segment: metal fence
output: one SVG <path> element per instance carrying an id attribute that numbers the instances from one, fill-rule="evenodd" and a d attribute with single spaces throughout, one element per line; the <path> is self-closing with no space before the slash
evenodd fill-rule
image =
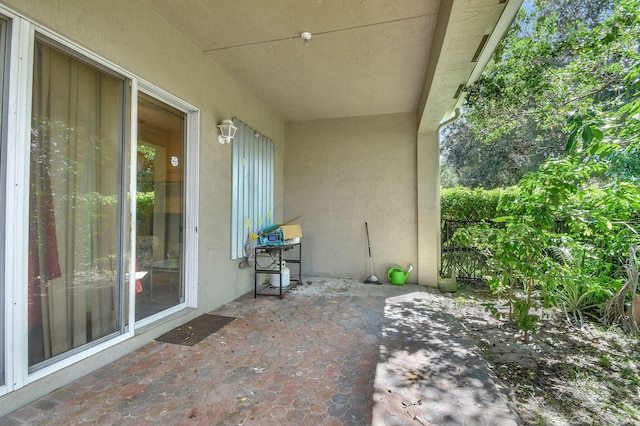
<path id="1" fill-rule="evenodd" d="M 487 262 L 487 256 L 481 251 L 473 247 L 463 246 L 455 243 L 452 238 L 457 229 L 482 224 L 486 224 L 492 227 L 499 227 L 504 225 L 502 223 L 462 220 L 444 220 L 442 223 L 441 238 L 441 260 L 440 271 L 442 275 L 447 275 L 454 269 L 459 282 L 486 284 L 486 276 L 491 275 Z M 631 233 L 637 236 L 636 229 L 640 228 L 640 222 L 631 221 L 630 222 L 615 224 L 617 226 L 625 226 L 631 229 Z M 555 225 L 555 231 L 561 233 L 569 232 L 567 228 L 567 224 L 563 221 L 557 221 Z M 622 263 L 619 267 L 623 267 Z"/>
<path id="2" fill-rule="evenodd" d="M 485 278 L 488 274 L 487 259 L 485 254 L 473 247 L 463 246 L 455 243 L 452 237 L 457 229 L 484 223 L 479 221 L 444 220 L 442 225 L 441 236 L 441 261 L 440 270 L 443 275 L 448 274 L 455 269 L 458 281 L 481 284 L 485 282 Z"/>

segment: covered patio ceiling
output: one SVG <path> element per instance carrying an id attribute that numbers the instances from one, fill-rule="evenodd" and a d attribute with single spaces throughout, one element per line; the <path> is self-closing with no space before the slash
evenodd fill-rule
<path id="1" fill-rule="evenodd" d="M 407 112 L 420 113 L 420 128 L 432 128 L 453 111 L 460 98 L 459 88 L 478 75 L 511 22 L 523 0 L 271 0 L 264 2 L 253 0 L 222 1 L 218 0 L 143 0 L 157 13 L 198 46 L 203 52 L 254 93 L 286 122 Z M 301 36 L 306 31 L 313 35 L 306 46 Z"/>

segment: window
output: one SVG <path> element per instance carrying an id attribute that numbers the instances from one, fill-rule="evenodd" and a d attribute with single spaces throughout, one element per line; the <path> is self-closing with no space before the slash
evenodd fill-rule
<path id="1" fill-rule="evenodd" d="M 238 120 L 233 120 L 238 130 L 232 143 L 233 147 L 232 219 L 231 258 L 236 260 L 245 256 L 244 247 L 249 233 L 258 231 L 273 224 L 274 182 L 274 142 Z"/>
<path id="2" fill-rule="evenodd" d="M 120 220 L 123 209 L 123 187 L 125 94 L 125 80 L 74 56 L 42 39 L 36 39 L 34 54 L 29 199 L 28 310 L 29 368 L 34 369 L 45 365 L 57 356 L 123 330 L 124 297 L 123 228 Z"/>

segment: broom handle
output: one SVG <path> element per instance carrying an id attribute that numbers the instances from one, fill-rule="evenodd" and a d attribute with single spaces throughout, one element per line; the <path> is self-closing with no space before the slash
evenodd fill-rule
<path id="1" fill-rule="evenodd" d="M 370 271 L 373 276 L 373 265 L 372 258 L 370 241 L 369 237 L 368 224 L 366 221 L 365 223 L 367 238 L 367 240 L 369 256 L 370 270 Z"/>
<path id="2" fill-rule="evenodd" d="M 286 225 L 302 217 L 302 215 L 300 215 L 283 223 L 279 224 L 273 225 L 264 229 L 259 235 L 263 235 L 282 226 Z"/>
<path id="3" fill-rule="evenodd" d="M 283 223 L 278 226 L 283 226 L 288 224 L 302 217 L 302 215 L 300 215 Z"/>

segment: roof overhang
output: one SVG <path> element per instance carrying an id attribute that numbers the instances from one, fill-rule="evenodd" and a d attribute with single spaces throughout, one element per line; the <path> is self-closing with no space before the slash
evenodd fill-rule
<path id="1" fill-rule="evenodd" d="M 498 44 L 504 36 L 518 12 L 523 0 L 509 1 L 488 1 L 442 2 L 436 33 L 426 71 L 419 112 L 419 132 L 435 130 L 447 119 L 455 116 L 455 110 L 461 106 L 464 100 L 464 89 L 478 79 L 492 56 Z"/>

